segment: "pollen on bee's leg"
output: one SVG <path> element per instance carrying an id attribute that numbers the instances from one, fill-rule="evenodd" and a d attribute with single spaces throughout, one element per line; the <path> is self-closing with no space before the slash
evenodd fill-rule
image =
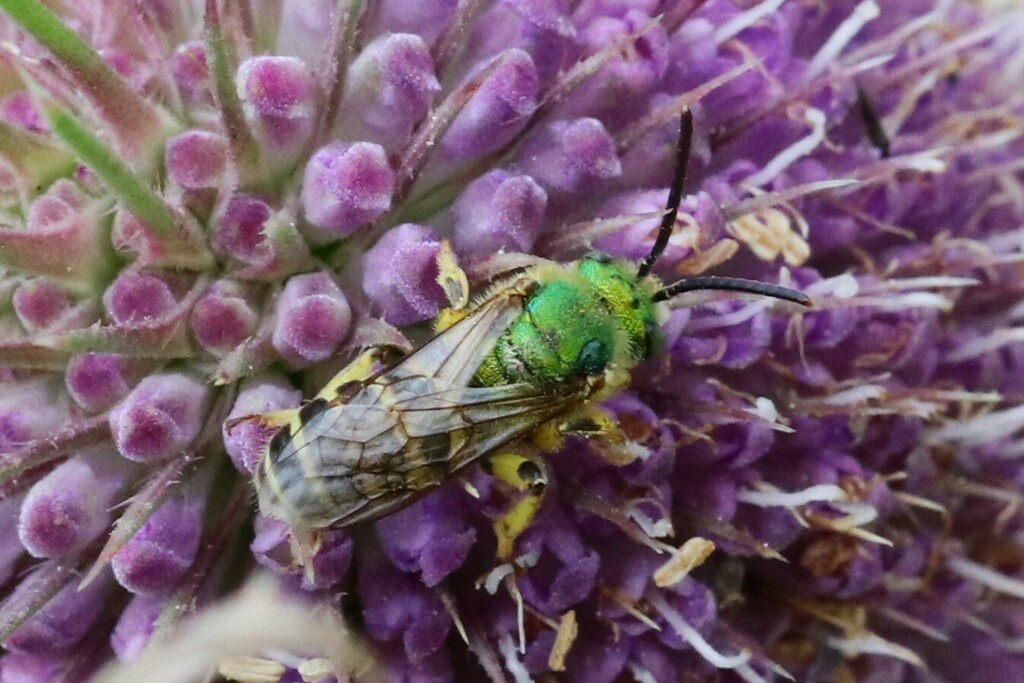
<path id="1" fill-rule="evenodd" d="M 513 556 L 515 540 L 525 531 L 533 520 L 542 502 L 548 484 L 547 475 L 542 465 L 522 455 L 515 453 L 502 453 L 489 456 L 485 462 L 486 470 L 499 480 L 507 484 L 524 495 L 493 523 L 498 544 L 497 557 L 503 561 L 509 561 Z"/>

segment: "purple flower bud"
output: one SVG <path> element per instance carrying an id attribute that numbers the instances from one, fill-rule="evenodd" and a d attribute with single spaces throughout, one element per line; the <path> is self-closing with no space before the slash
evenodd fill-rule
<path id="1" fill-rule="evenodd" d="M 272 214 L 272 208 L 260 198 L 244 194 L 234 194 L 215 220 L 212 240 L 214 251 L 220 255 L 234 259 L 242 263 L 253 265 L 265 262 L 272 257 L 272 246 L 268 243 L 263 227 Z"/>
<path id="2" fill-rule="evenodd" d="M 115 279 L 103 294 L 103 302 L 107 313 L 117 325 L 144 325 L 160 319 L 176 307 L 177 301 L 168 283 L 163 279 L 154 275 L 127 272 Z"/>
<path id="3" fill-rule="evenodd" d="M 209 77 L 204 44 L 200 41 L 182 43 L 177 46 L 170 58 L 170 71 L 174 80 L 183 96 L 191 102 L 201 102 L 209 98 Z"/>
<path id="4" fill-rule="evenodd" d="M 309 141 L 316 123 L 317 93 L 309 68 L 298 58 L 281 56 L 257 56 L 247 60 L 239 66 L 236 77 L 237 90 L 254 133 L 263 146 L 265 153 L 272 153 L 271 162 L 277 168 L 283 168 L 291 165 Z"/>
<path id="5" fill-rule="evenodd" d="M 14 311 L 22 325 L 30 333 L 45 329 L 57 322 L 72 307 L 72 300 L 67 291 L 48 279 L 36 278 L 22 283 L 14 292 L 13 303 Z"/>
<path id="6" fill-rule="evenodd" d="M 409 507 L 379 521 L 376 526 L 382 546 L 394 565 L 405 571 L 419 573 L 425 585 L 435 586 L 464 562 L 476 538 L 476 531 L 466 519 L 465 494 L 457 487 L 447 486 Z"/>
<path id="7" fill-rule="evenodd" d="M 523 540 L 522 551 L 540 550 L 540 558 L 520 585 L 524 597 L 528 603 L 537 607 L 546 614 L 559 614 L 585 598 L 593 588 L 600 563 L 599 555 L 583 543 L 577 528 L 556 510 L 545 516 L 543 528 L 539 528 Z"/>
<path id="8" fill-rule="evenodd" d="M 215 356 L 223 356 L 236 348 L 256 330 L 259 316 L 252 303 L 250 294 L 242 284 L 232 280 L 219 280 L 211 285 L 197 301 L 190 313 L 190 328 L 199 346 Z"/>
<path id="9" fill-rule="evenodd" d="M 49 129 L 35 105 L 29 91 L 16 91 L 0 100 L 0 119 L 9 124 L 20 127 L 32 132 L 43 133 Z"/>
<path id="10" fill-rule="evenodd" d="M 584 82 L 579 90 L 573 93 L 570 108 L 577 112 L 600 116 L 613 128 L 630 123 L 642 113 L 652 89 L 657 86 L 669 63 L 669 40 L 662 25 L 648 26 L 652 18 L 642 10 L 629 10 L 623 18 L 599 17 L 588 23 L 578 37 L 585 54 L 597 54 L 610 49 L 627 34 L 643 32 L 626 48 L 621 50 L 596 74 Z"/>
<path id="11" fill-rule="evenodd" d="M 454 204 L 454 243 L 461 254 L 484 256 L 503 250 L 528 252 L 542 230 L 545 210 L 547 205 L 547 194 L 530 176 L 514 175 L 502 170 L 494 170 L 471 183 Z"/>
<path id="12" fill-rule="evenodd" d="M 194 561 L 201 535 L 205 500 L 195 491 L 186 490 L 177 492 L 168 497 L 145 522 L 142 527 L 112 558 L 111 565 L 116 581 L 132 593 L 168 593 L 185 574 Z"/>
<path id="13" fill-rule="evenodd" d="M 86 197 L 79 187 L 74 183 L 64 178 L 56 182 L 42 195 L 32 202 L 26 221 L 29 228 L 33 230 L 41 230 L 59 225 L 78 215 L 80 210 L 86 205 Z"/>
<path id="14" fill-rule="evenodd" d="M 427 43 L 431 42 L 448 26 L 457 5 L 457 0 L 437 0 L 427 3 L 409 3 L 402 0 L 382 0 L 376 10 L 377 29 L 382 33 L 393 32 L 418 33 Z"/>
<path id="15" fill-rule="evenodd" d="M 7 382 L 1 385 L 0 394 L 0 453 L 10 452 L 35 439 L 50 435 L 54 425 L 68 421 L 68 412 L 66 402 L 54 394 L 52 387 L 46 383 L 30 381 L 28 382 Z"/>
<path id="16" fill-rule="evenodd" d="M 513 139 L 524 127 L 536 109 L 539 89 L 539 82 L 536 68 L 530 54 L 518 49 L 513 49 L 503 53 L 502 61 L 484 81 L 459 113 L 441 141 L 442 148 L 450 158 L 461 160 L 483 155 L 498 149 Z"/>
<path id="17" fill-rule="evenodd" d="M 374 143 L 358 142 L 354 144 L 334 143 L 318 150 L 306 165 L 302 194 L 302 202 L 306 219 L 313 228 L 310 236 L 321 241 L 330 241 L 349 236 L 357 228 L 374 220 L 390 209 L 395 180 L 384 149 Z"/>
<path id="18" fill-rule="evenodd" d="M 274 330 L 272 334 L 272 345 L 281 357 L 295 365 L 300 366 L 325 360 L 331 356 L 348 333 L 352 318 L 350 307 L 346 298 L 329 273 L 321 272 L 294 276 L 289 279 L 276 303 Z"/>
<path id="19" fill-rule="evenodd" d="M 451 619 L 437 593 L 427 588 L 409 574 L 397 570 L 381 557 L 369 559 L 364 557 L 358 576 L 358 592 L 365 602 L 363 615 L 366 630 L 375 639 L 385 641 L 401 640 L 406 657 L 416 661 L 424 659 L 441 648 L 452 625 Z"/>
<path id="20" fill-rule="evenodd" d="M 188 130 L 170 137 L 165 144 L 165 162 L 168 178 L 186 190 L 202 190 L 220 187 L 225 170 L 227 149 L 226 141 L 219 135 L 202 130 Z"/>
<path id="21" fill-rule="evenodd" d="M 69 650 L 86 636 L 102 611 L 110 585 L 110 580 L 104 577 L 92 582 L 80 590 L 77 581 L 72 581 L 15 631 L 4 643 L 6 648 L 24 654 L 58 653 Z"/>
<path id="22" fill-rule="evenodd" d="M 527 139 L 517 158 L 521 168 L 548 190 L 561 193 L 571 193 L 587 188 L 592 182 L 618 177 L 621 172 L 621 164 L 616 152 L 614 141 L 601 122 L 592 118 L 555 121 L 543 127 Z"/>
<path id="23" fill-rule="evenodd" d="M 499 3 L 493 3 L 489 9 L 482 13 L 474 24 L 470 59 L 477 62 L 512 48 L 520 48 L 528 52 L 534 60 L 541 84 L 545 86 L 550 85 L 567 64 L 566 56 L 576 47 L 576 28 L 565 3 L 542 0 L 507 0 Z"/>
<path id="24" fill-rule="evenodd" d="M 205 406 L 208 390 L 205 384 L 189 375 L 176 373 L 151 375 L 142 380 L 121 403 L 111 411 L 109 419 L 112 435 L 120 453 L 126 458 L 140 462 L 158 461 L 177 456 L 181 457 L 200 431 L 205 415 Z"/>
<path id="25" fill-rule="evenodd" d="M 107 452 L 91 452 L 76 456 L 59 466 L 34 485 L 29 491 L 21 508 L 19 520 L 19 538 L 30 554 L 37 557 L 65 557 L 79 552 L 108 528 L 111 520 L 111 510 L 119 492 L 134 471 Z"/>
<path id="26" fill-rule="evenodd" d="M 155 623 L 159 617 L 167 601 L 166 596 L 149 594 L 134 595 L 121 615 L 110 637 L 111 646 L 120 661 L 133 661 L 140 655 L 154 633 Z"/>
<path id="27" fill-rule="evenodd" d="M 338 585 L 346 576 L 352 557 L 354 547 L 350 534 L 345 530 L 326 530 L 321 533 L 320 544 L 312 559 L 312 582 L 304 567 L 296 563 L 293 554 L 291 532 L 286 523 L 280 520 L 258 515 L 255 521 L 255 537 L 250 547 L 258 563 L 279 574 L 289 577 L 306 590 L 326 589 Z"/>
<path id="28" fill-rule="evenodd" d="M 230 423 L 232 419 L 286 409 L 299 407 L 303 394 L 282 378 L 270 376 L 250 378 L 243 383 L 237 398 L 225 424 Z M 276 430 L 263 425 L 257 420 L 247 420 L 233 425 L 230 429 L 226 426 L 221 429 L 226 450 L 236 467 L 242 472 L 250 475 L 255 472 L 264 446 Z"/>
<path id="29" fill-rule="evenodd" d="M 739 324 L 720 325 L 721 317 L 736 313 L 743 305 L 727 302 L 708 305 L 717 313 L 692 317 L 683 338 L 677 342 L 672 352 L 683 363 L 714 364 L 731 368 L 742 369 L 757 361 L 768 348 L 772 338 L 771 321 L 763 311 L 753 311 Z"/>
<path id="30" fill-rule="evenodd" d="M 350 67 L 345 101 L 355 101 L 360 104 L 355 111 L 365 124 L 382 138 L 382 142 L 392 148 L 406 140 L 415 126 L 427 113 L 434 96 L 440 89 L 429 49 L 420 36 L 407 33 L 388 33 L 382 35 L 366 46 Z"/>
<path id="31" fill-rule="evenodd" d="M 4 683 L 49 683 L 60 679 L 65 662 L 49 653 L 38 655 L 9 652 L 4 654 L 3 660 L 0 666 L 0 680 Z"/>
<path id="32" fill-rule="evenodd" d="M 132 384 L 141 376 L 141 369 L 124 356 L 101 353 L 87 353 L 74 356 L 69 360 L 65 374 L 65 384 L 69 393 L 74 401 L 85 410 L 95 413 L 108 409 L 129 393 Z"/>
<path id="33" fill-rule="evenodd" d="M 433 228 L 412 224 L 403 224 L 391 229 L 370 249 L 363 255 L 363 288 L 369 299 L 381 309 L 384 319 L 395 325 L 407 325 L 434 317 L 445 302 L 444 292 L 436 281 L 438 274 L 436 259 L 440 249 L 440 242 Z"/>

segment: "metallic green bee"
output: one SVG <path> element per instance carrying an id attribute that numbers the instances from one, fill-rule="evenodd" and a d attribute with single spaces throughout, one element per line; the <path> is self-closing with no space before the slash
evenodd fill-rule
<path id="1" fill-rule="evenodd" d="M 482 458 L 486 470 L 523 494 L 495 524 L 501 558 L 510 558 L 515 538 L 527 527 L 538 507 L 546 482 L 544 466 L 514 449 L 517 441 L 529 450 L 552 448 L 565 434 L 614 435 L 616 427 L 593 406 L 628 383 L 630 367 L 659 353 L 668 299 L 686 291 L 714 289 L 747 292 L 809 305 L 806 295 L 786 288 L 733 278 L 695 277 L 664 286 L 649 273 L 671 235 L 681 197 L 693 121 L 687 112 L 682 118 L 675 173 L 665 215 L 652 251 L 638 266 L 595 253 L 565 265 L 536 266 L 499 282 L 483 300 L 469 307 L 457 301 L 441 319 L 442 332 L 402 360 L 383 349 L 370 349 L 343 370 L 313 399 L 297 410 L 251 417 L 280 428 L 266 446 L 255 477 L 261 511 L 290 523 L 297 537 L 383 517 L 416 499 Z M 463 285 L 449 291 L 465 292 Z"/>

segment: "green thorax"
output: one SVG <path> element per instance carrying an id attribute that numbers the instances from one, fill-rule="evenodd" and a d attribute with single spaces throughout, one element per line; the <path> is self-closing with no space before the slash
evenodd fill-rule
<path id="1" fill-rule="evenodd" d="M 537 268 L 534 273 L 539 286 L 526 302 L 525 309 L 499 340 L 476 374 L 476 383 L 488 386 L 524 382 L 546 385 L 557 385 L 573 378 L 602 374 L 612 365 L 630 366 L 655 354 L 660 347 L 661 330 L 656 317 L 656 308 L 650 297 L 655 284 L 637 279 L 631 265 L 617 262 L 602 254 L 593 254 L 561 267 Z"/>

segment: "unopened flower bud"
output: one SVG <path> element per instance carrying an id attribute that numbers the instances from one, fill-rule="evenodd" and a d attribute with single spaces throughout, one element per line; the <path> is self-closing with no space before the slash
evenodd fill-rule
<path id="1" fill-rule="evenodd" d="M 75 402 L 82 408 L 90 412 L 100 412 L 109 408 L 129 393 L 132 384 L 141 373 L 141 368 L 136 366 L 127 358 L 120 355 L 101 353 L 88 353 L 74 356 L 69 360 L 65 375 L 65 383 L 69 393 Z"/>
<path id="2" fill-rule="evenodd" d="M 273 348 L 284 358 L 291 363 L 299 366 L 324 360 L 331 356 L 348 333 L 352 318 L 350 306 L 344 294 L 327 272 L 320 272 L 295 276 L 289 279 L 277 302 L 275 323 L 272 338 Z"/>
<path id="3" fill-rule="evenodd" d="M 442 148 L 451 158 L 460 160 L 482 155 L 498 149 L 510 141 L 526 124 L 537 107 L 539 84 L 536 68 L 529 54 L 519 49 L 508 50 L 502 57 L 502 61 L 484 81 L 459 113 L 441 142 Z"/>
<path id="4" fill-rule="evenodd" d="M 110 579 L 103 577 L 79 589 L 77 581 L 71 582 L 7 638 L 4 644 L 5 648 L 22 653 L 59 653 L 69 650 L 86 636 L 101 613 L 110 587 Z"/>
<path id="5" fill-rule="evenodd" d="M 37 557 L 66 557 L 77 553 L 108 529 L 111 519 L 111 511 L 119 493 L 135 469 L 127 467 L 109 452 L 88 452 L 73 457 L 53 470 L 30 489 L 22 505 L 19 520 L 19 538 L 28 552 Z"/>
<path id="6" fill-rule="evenodd" d="M 302 201 L 306 219 L 313 228 L 310 235 L 320 241 L 337 240 L 348 236 L 357 228 L 374 220 L 390 208 L 395 185 L 395 178 L 383 148 L 373 143 L 359 142 L 351 144 L 334 143 L 320 149 L 312 157 L 306 166 L 302 195 Z"/>
<path id="7" fill-rule="evenodd" d="M 217 188 L 222 182 L 226 163 L 226 141 L 219 135 L 203 130 L 188 130 L 173 136 L 167 140 L 165 147 L 165 164 L 168 178 L 184 189 L 195 191 Z"/>
<path id="8" fill-rule="evenodd" d="M 108 287 L 103 296 L 104 307 L 113 321 L 120 325 L 141 325 L 158 320 L 167 314 L 176 306 L 177 302 L 169 284 L 162 278 L 150 274 L 129 272 L 121 275 Z"/>
<path id="9" fill-rule="evenodd" d="M 210 97 L 209 82 L 209 76 L 204 43 L 199 41 L 180 43 L 169 58 L 171 74 L 180 92 L 189 100 L 193 102 L 201 102 Z"/>
<path id="10" fill-rule="evenodd" d="M 257 419 L 239 422 L 228 428 L 233 419 L 298 407 L 302 398 L 302 393 L 293 387 L 283 378 L 272 376 L 263 376 L 250 379 L 243 383 L 234 405 L 222 430 L 226 451 L 239 471 L 252 475 L 255 471 L 264 447 L 277 429 L 266 426 Z"/>
<path id="11" fill-rule="evenodd" d="M 437 283 L 438 269 L 436 261 L 441 242 L 432 228 L 413 224 L 403 224 L 391 229 L 369 250 L 363 255 L 363 287 L 366 294 L 381 310 L 384 318 L 393 325 L 407 325 L 434 317 L 445 301 L 444 291 Z"/>
<path id="12" fill-rule="evenodd" d="M 363 122 L 379 136 L 385 146 L 389 142 L 400 143 L 407 139 L 413 128 L 427 113 L 434 94 L 440 90 L 429 48 L 418 34 L 386 33 L 374 40 L 365 48 L 351 65 L 347 84 L 346 101 L 358 101 L 360 105 L 356 112 Z"/>
<path id="13" fill-rule="evenodd" d="M 563 193 L 573 192 L 596 180 L 604 180 L 616 177 L 621 173 L 621 164 L 616 152 L 614 140 L 599 120 L 590 118 L 555 121 L 542 128 L 529 138 L 518 155 L 519 163 L 525 171 L 548 190 Z"/>
<path id="14" fill-rule="evenodd" d="M 454 243 L 459 252 L 468 255 L 485 256 L 504 250 L 528 252 L 542 230 L 548 194 L 529 176 L 512 174 L 502 170 L 494 170 L 471 183 L 454 204 Z"/>
<path id="15" fill-rule="evenodd" d="M 112 410 L 109 417 L 111 431 L 119 452 L 126 458 L 140 462 L 158 461 L 182 455 L 198 434 L 205 416 L 205 405 L 208 392 L 207 385 L 189 375 L 178 373 L 150 375 L 140 382 L 123 401 Z"/>
<path id="16" fill-rule="evenodd" d="M 309 68 L 300 60 L 293 57 L 264 55 L 248 59 L 239 66 L 236 78 L 237 90 L 254 133 L 263 146 L 264 152 L 273 169 L 282 170 L 291 166 L 308 143 L 315 127 L 317 106 L 317 92 Z"/>
<path id="17" fill-rule="evenodd" d="M 251 301 L 251 295 L 240 282 L 224 279 L 213 283 L 199 298 L 190 313 L 190 328 L 200 347 L 216 356 L 222 356 L 233 350 L 252 334 L 256 328 L 260 316 Z"/>
<path id="18" fill-rule="evenodd" d="M 15 314 L 28 332 L 34 332 L 48 328 L 60 319 L 72 307 L 72 300 L 68 292 L 49 279 L 38 278 L 21 283 L 15 291 L 13 297 L 13 305 Z"/>
<path id="19" fill-rule="evenodd" d="M 172 590 L 194 562 L 202 531 L 203 501 L 195 490 L 186 490 L 171 494 L 151 515 L 136 534 L 112 557 L 111 564 L 117 582 L 132 593 L 166 593 Z"/>

